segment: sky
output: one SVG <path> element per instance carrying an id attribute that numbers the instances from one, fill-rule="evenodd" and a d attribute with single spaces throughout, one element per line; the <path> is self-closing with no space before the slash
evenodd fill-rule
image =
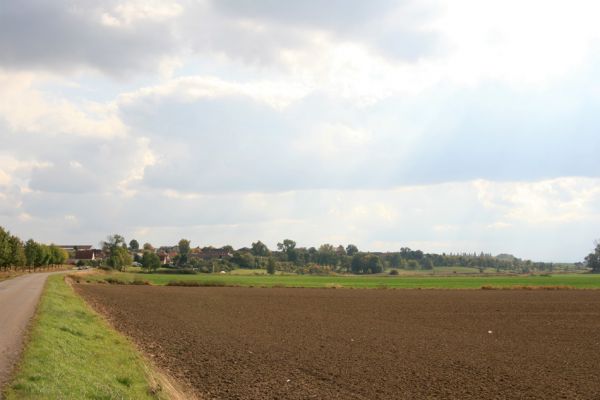
<path id="1" fill-rule="evenodd" d="M 0 7 L 0 224 L 18 236 L 44 242 L 97 244 L 112 232 L 156 245 L 174 244 L 183 237 L 200 246 L 248 246 L 259 238 L 271 248 L 287 237 L 303 246 L 355 243 L 361 250 L 394 251 L 406 246 L 428 252 L 468 252 L 505 253 L 540 261 L 581 261 L 600 236 L 600 29 L 600 3 L 592 0 L 505 0 L 376 0 L 286 1 L 264 0 L 2 0 Z"/>

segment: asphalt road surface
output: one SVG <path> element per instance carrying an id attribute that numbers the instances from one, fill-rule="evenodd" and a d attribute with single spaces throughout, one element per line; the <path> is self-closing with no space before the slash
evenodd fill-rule
<path id="1" fill-rule="evenodd" d="M 0 282 L 0 389 L 4 386 L 8 381 L 15 365 L 19 359 L 21 352 L 24 338 L 29 322 L 33 316 L 47 277 L 55 272 L 49 273 L 37 273 L 19 276 L 15 278 Z M 0 398 L 3 396 L 0 390 Z"/>

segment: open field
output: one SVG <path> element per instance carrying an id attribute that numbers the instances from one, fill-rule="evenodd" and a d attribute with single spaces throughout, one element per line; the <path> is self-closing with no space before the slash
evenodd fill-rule
<path id="1" fill-rule="evenodd" d="M 160 394 L 152 394 L 156 390 L 149 384 L 150 376 L 144 364 L 130 342 L 110 328 L 105 321 L 85 304 L 64 281 L 64 276 L 55 275 L 48 278 L 47 286 L 41 300 L 26 349 L 14 380 L 6 389 L 6 399 L 158 399 Z"/>
<path id="2" fill-rule="evenodd" d="M 77 290 L 94 305 L 108 314 L 116 327 L 134 339 L 158 364 L 189 385 L 205 398 L 234 399 L 288 399 L 333 398 L 337 399 L 458 398 L 465 399 L 508 398 L 595 398 L 600 391 L 597 368 L 600 363 L 600 346 L 597 335 L 600 328 L 600 291 L 507 291 L 421 290 L 403 291 L 381 290 L 333 290 L 266 288 L 193 288 L 105 285 L 77 285 Z"/>
<path id="3" fill-rule="evenodd" d="M 379 275 L 375 276 L 352 276 L 338 275 L 326 276 L 304 275 L 281 275 L 269 276 L 214 274 L 200 274 L 192 275 L 125 273 L 114 272 L 92 275 L 85 279 L 92 281 L 99 281 L 110 278 L 128 282 L 135 280 L 143 280 L 155 285 L 165 285 L 171 282 L 197 282 L 204 285 L 271 287 L 304 287 L 308 288 L 329 287 L 364 288 L 440 288 L 463 289 L 477 289 L 487 286 L 495 288 L 526 287 L 565 287 L 585 289 L 600 289 L 600 274 L 557 274 L 549 276 L 536 275 L 466 276 L 398 276 Z"/>

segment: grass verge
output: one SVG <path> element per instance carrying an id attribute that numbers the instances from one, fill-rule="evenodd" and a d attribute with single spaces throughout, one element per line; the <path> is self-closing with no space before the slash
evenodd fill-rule
<path id="1" fill-rule="evenodd" d="M 7 400 L 22 399 L 156 399 L 164 398 L 157 386 L 150 384 L 153 380 L 148 368 L 130 342 L 118 333 L 111 329 L 105 321 L 85 304 L 64 281 L 64 277 L 58 275 L 50 277 L 39 305 L 27 345 L 16 375 L 11 384 L 7 387 L 5 395 Z"/>

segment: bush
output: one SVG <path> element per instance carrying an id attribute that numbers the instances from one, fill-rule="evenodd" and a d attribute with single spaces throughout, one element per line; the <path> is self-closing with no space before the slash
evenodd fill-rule
<path id="1" fill-rule="evenodd" d="M 195 287 L 222 287 L 226 286 L 224 282 L 214 281 L 205 281 L 201 282 L 197 281 L 171 281 L 166 284 L 166 286 L 172 286 Z"/>
<path id="2" fill-rule="evenodd" d="M 150 285 L 149 281 L 142 280 L 137 278 L 132 281 L 125 281 L 109 277 L 109 278 L 104 279 L 104 281 L 100 281 L 99 283 L 105 283 L 119 285 Z"/>
<path id="3" fill-rule="evenodd" d="M 126 282 L 118 279 L 112 278 L 109 277 L 109 278 L 104 279 L 104 282 L 110 284 L 115 284 L 122 285 L 126 284 Z"/>
<path id="4" fill-rule="evenodd" d="M 197 274 L 197 271 L 191 268 L 180 268 L 172 269 L 174 268 L 169 268 L 169 269 L 161 271 L 159 272 L 162 274 L 176 274 L 193 275 Z"/>
<path id="5" fill-rule="evenodd" d="M 328 275 L 332 274 L 332 272 L 331 268 L 332 267 L 315 264 L 310 264 L 302 268 L 298 269 L 298 273 L 302 274 L 321 275 Z"/>
<path id="6" fill-rule="evenodd" d="M 396 269 L 392 269 L 389 274 L 392 275 L 399 275 L 399 271 Z"/>

